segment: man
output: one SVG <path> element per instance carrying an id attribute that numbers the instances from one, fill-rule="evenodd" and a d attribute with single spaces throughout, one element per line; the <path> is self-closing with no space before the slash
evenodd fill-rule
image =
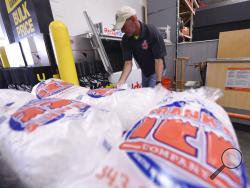
<path id="1" fill-rule="evenodd" d="M 161 83 L 162 76 L 165 65 L 164 60 L 164 56 L 166 56 L 166 50 L 165 46 L 164 41 L 160 33 L 155 26 L 145 24 L 141 22 L 137 19 L 136 12 L 132 7 L 125 6 L 117 11 L 116 16 L 116 23 L 114 26 L 114 30 L 120 30 L 125 33 L 122 39 L 122 46 L 124 65 L 123 71 L 117 85 L 121 85 L 125 83 L 131 71 L 132 67 L 132 58 L 133 56 L 141 68 L 142 74 L 142 87 L 153 87 L 158 84 L 162 84 Z"/>

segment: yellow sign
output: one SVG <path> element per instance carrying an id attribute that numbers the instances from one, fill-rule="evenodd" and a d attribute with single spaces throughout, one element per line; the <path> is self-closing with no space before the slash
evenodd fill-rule
<path id="1" fill-rule="evenodd" d="M 8 13 L 12 12 L 12 10 L 13 10 L 23 1 L 21 0 L 5 0 L 5 2 L 7 9 Z"/>
<path id="2" fill-rule="evenodd" d="M 12 13 L 10 13 L 10 14 L 13 19 L 17 34 L 19 38 L 22 38 L 29 35 L 30 34 L 35 32 L 35 30 L 32 18 L 30 13 L 27 7 L 27 3 L 26 1 L 12 0 L 4 0 L 9 3 L 8 6 L 10 6 Z M 21 5 L 20 3 L 21 2 Z M 7 3 L 6 4 L 7 6 Z"/>
<path id="3" fill-rule="evenodd" d="M 42 77 L 41 79 L 40 74 L 37 74 L 37 79 L 38 81 L 42 81 L 46 80 L 46 78 L 45 73 L 42 73 Z"/>
<path id="4" fill-rule="evenodd" d="M 12 13 L 13 19 L 16 26 L 24 21 L 28 18 L 31 17 L 31 16 L 27 8 L 27 3 L 25 0 L 24 3 L 19 7 Z"/>
<path id="5" fill-rule="evenodd" d="M 35 32 L 34 26 L 31 18 L 28 19 L 28 20 L 21 24 L 17 27 L 16 28 L 17 33 L 19 37 L 20 38 L 24 37 L 30 34 Z"/>

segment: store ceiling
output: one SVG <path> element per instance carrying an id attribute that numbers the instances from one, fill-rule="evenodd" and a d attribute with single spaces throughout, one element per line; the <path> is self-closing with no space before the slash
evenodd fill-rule
<path id="1" fill-rule="evenodd" d="M 216 3 L 221 3 L 219 2 L 228 1 L 226 0 L 200 0 L 200 2 L 206 3 L 208 5 Z"/>
<path id="2" fill-rule="evenodd" d="M 224 3 L 229 4 L 227 3 L 231 4 L 236 3 L 243 1 L 247 1 L 245 0 L 197 0 L 201 6 L 208 6 L 219 3 Z"/>

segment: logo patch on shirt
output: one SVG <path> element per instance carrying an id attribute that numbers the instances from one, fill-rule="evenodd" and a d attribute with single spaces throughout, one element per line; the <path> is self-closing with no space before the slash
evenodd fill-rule
<path id="1" fill-rule="evenodd" d="M 145 39 L 142 44 L 142 49 L 147 50 L 149 46 L 147 41 Z"/>

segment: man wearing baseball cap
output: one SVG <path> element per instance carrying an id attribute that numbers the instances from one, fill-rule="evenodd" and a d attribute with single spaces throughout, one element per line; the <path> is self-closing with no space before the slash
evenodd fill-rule
<path id="1" fill-rule="evenodd" d="M 114 26 L 114 30 L 120 30 L 125 33 L 122 39 L 122 48 L 124 64 L 123 71 L 117 85 L 121 85 L 125 83 L 132 69 L 132 58 L 133 56 L 141 68 L 142 74 L 142 87 L 153 87 L 158 84 L 162 84 L 161 83 L 162 76 L 165 65 L 164 60 L 164 56 L 166 56 L 166 50 L 165 46 L 164 41 L 160 33 L 155 26 L 149 24 L 145 24 L 138 20 L 136 15 L 136 11 L 132 8 L 125 5 L 116 12 L 116 23 Z"/>

